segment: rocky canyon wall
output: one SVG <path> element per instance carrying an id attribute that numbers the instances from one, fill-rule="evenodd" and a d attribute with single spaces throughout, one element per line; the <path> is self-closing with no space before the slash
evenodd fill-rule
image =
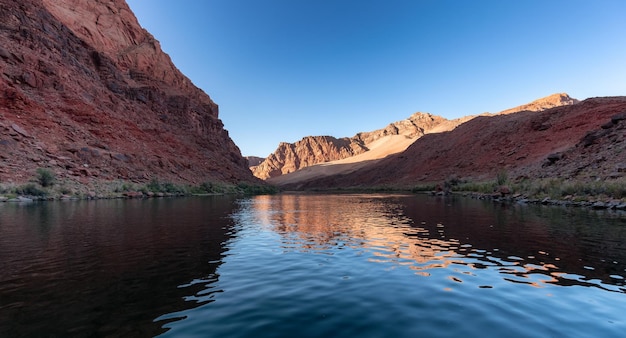
<path id="1" fill-rule="evenodd" d="M 370 150 L 372 144 L 383 137 L 395 135 L 401 135 L 413 139 L 419 138 L 429 131 L 447 121 L 445 118 L 425 113 L 415 113 L 407 119 L 391 123 L 384 128 L 369 132 L 358 133 L 352 137 L 337 138 L 330 136 L 307 136 L 294 143 L 284 142 L 260 164 L 251 168 L 255 176 L 262 179 L 266 179 L 276 177 L 294 172 L 300 169 L 321 163 L 343 159 L 364 153 Z"/>
<path id="2" fill-rule="evenodd" d="M 99 181 L 126 180 L 140 182 L 156 179 L 183 183 L 256 181 L 247 167 L 247 162 L 229 136 L 218 116 L 218 106 L 175 67 L 153 36 L 141 27 L 125 1 L 83 0 L 0 0 L 0 162 L 0 182 L 24 182 L 32 178 L 37 168 L 48 168 L 61 179 L 89 185 Z"/>

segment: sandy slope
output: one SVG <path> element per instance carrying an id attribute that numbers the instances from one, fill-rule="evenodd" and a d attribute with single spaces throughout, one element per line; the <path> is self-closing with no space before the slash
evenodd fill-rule
<path id="1" fill-rule="evenodd" d="M 319 177 L 341 174 L 352 172 L 386 156 L 404 151 L 409 146 L 418 138 L 412 138 L 402 135 L 389 135 L 375 141 L 368 145 L 369 151 L 361 154 L 340 160 L 318 164 L 301 169 L 295 172 L 268 179 L 268 183 L 279 185 L 288 184 Z"/>
<path id="2" fill-rule="evenodd" d="M 591 182 L 616 180 L 626 176 L 626 97 L 604 97 L 588 99 L 573 105 L 557 107 L 540 112 L 524 111 L 513 114 L 501 114 L 477 117 L 448 132 L 432 133 L 419 138 L 404 151 L 373 161 L 351 171 L 344 170 L 340 175 L 325 176 L 281 185 L 284 189 L 315 189 L 361 187 L 410 187 L 424 183 L 439 183 L 452 177 L 478 182 L 494 180 L 498 173 L 504 171 L 511 180 L 520 182 L 528 179 L 543 178 Z"/>
<path id="3" fill-rule="evenodd" d="M 322 163 L 307 167 L 291 173 L 267 179 L 268 183 L 280 186 L 300 182 L 307 181 L 314 178 L 319 178 L 329 176 L 347 174 L 372 164 L 390 155 L 401 153 L 422 136 L 413 137 L 409 137 L 405 135 L 387 135 L 366 145 L 369 150 L 358 155 L 339 160 Z M 461 124 L 472 119 L 477 116 L 466 116 L 458 119 L 445 121 L 425 132 L 429 134 L 445 132 L 452 130 Z"/>

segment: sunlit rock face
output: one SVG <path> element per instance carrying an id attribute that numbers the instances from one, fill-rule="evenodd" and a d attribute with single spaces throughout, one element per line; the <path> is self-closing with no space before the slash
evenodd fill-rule
<path id="1" fill-rule="evenodd" d="M 260 164 L 251 168 L 255 176 L 262 179 L 269 179 L 293 172 L 313 165 L 352 157 L 369 151 L 376 146 L 376 142 L 386 137 L 395 136 L 404 136 L 404 138 L 398 138 L 398 143 L 406 144 L 406 139 L 415 140 L 439 125 L 449 121 L 441 117 L 425 113 L 415 113 L 407 119 L 391 123 L 384 128 L 369 132 L 361 132 L 352 137 L 337 138 L 330 136 L 307 136 L 294 143 L 288 143 L 284 142 Z M 387 145 L 391 148 L 387 154 L 392 154 L 398 147 Z"/>
<path id="2" fill-rule="evenodd" d="M 20 183 L 28 180 L 39 167 L 49 168 L 61 179 L 73 180 L 84 184 L 121 179 L 142 182 L 155 178 L 174 182 L 193 183 L 208 181 L 255 181 L 248 168 L 247 162 L 229 136 L 218 116 L 218 106 L 175 67 L 153 36 L 142 28 L 124 0 L 26 0 L 22 1 L 0 0 L 0 154 L 3 164 L 0 168 L 0 181 Z"/>
<path id="3" fill-rule="evenodd" d="M 450 120 L 432 114 L 419 112 L 412 115 L 407 119 L 391 123 L 384 128 L 369 132 L 361 132 L 350 138 L 337 138 L 326 136 L 308 136 L 295 143 L 281 143 L 274 153 L 270 154 L 263 163 L 250 167 L 255 176 L 278 185 L 298 185 L 301 180 L 308 180 L 314 176 L 330 176 L 352 170 L 352 167 L 346 169 L 345 162 L 342 162 L 343 168 L 331 168 L 335 164 L 330 162 L 329 166 L 310 168 L 316 164 L 329 162 L 350 158 L 354 158 L 353 162 L 371 161 L 370 165 L 363 164 L 362 167 L 373 165 L 375 160 L 404 151 L 409 145 L 426 134 L 444 132 L 452 130 L 458 126 L 479 116 L 505 115 L 525 111 L 538 112 L 557 107 L 573 105 L 580 102 L 564 93 L 558 93 L 495 114 L 469 115 L 458 119 Z M 304 168 L 309 168 L 307 174 L 302 174 L 297 177 L 293 175 L 289 178 L 277 178 L 283 175 L 295 172 Z M 363 156 L 364 153 L 371 153 L 371 156 Z M 376 153 L 372 152 L 372 148 L 377 148 Z M 399 137 L 391 138 L 396 135 L 405 137 Z"/>
<path id="4" fill-rule="evenodd" d="M 308 176 L 298 181 L 286 181 L 283 187 L 292 189 L 382 186 L 410 187 L 423 183 L 442 182 L 451 178 L 457 178 L 481 182 L 494 180 L 498 173 L 505 172 L 511 181 L 518 182 L 527 178 L 575 180 L 587 181 L 610 180 L 621 183 L 626 175 L 626 161 L 624 155 L 626 151 L 626 97 L 601 97 L 592 98 L 573 104 L 564 105 L 540 111 L 523 110 L 515 113 L 501 114 L 489 114 L 475 117 L 447 132 L 427 134 L 413 142 L 406 150 L 341 175 Z"/>
<path id="5" fill-rule="evenodd" d="M 558 93 L 544 97 L 523 105 L 502 111 L 498 114 L 508 114 L 523 111 L 541 111 L 552 108 L 562 106 L 566 106 L 575 104 L 579 102 L 579 100 L 572 98 L 566 93 Z"/>

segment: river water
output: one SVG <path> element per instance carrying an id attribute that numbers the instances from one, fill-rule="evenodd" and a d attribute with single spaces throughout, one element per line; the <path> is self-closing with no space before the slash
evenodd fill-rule
<path id="1" fill-rule="evenodd" d="M 140 200 L 66 201 L 22 204 L 0 203 L 0 337 L 496 337 L 626 337 L 626 214 L 540 206 L 504 205 L 464 198 L 382 194 L 283 194 L 245 198 L 226 196 Z"/>

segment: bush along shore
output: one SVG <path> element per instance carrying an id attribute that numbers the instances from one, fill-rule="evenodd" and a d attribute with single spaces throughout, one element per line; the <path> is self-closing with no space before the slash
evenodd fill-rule
<path id="1" fill-rule="evenodd" d="M 138 183 L 122 181 L 96 182 L 88 187 L 77 182 L 71 181 L 58 181 L 52 172 L 46 169 L 38 169 L 35 177 L 25 184 L 0 183 L 0 202 L 24 202 L 54 200 L 110 199 L 119 198 L 151 198 L 181 196 L 234 194 L 243 195 L 252 195 L 273 194 L 278 191 L 275 187 L 267 185 L 258 185 L 242 182 L 237 184 L 218 182 L 205 182 L 199 185 L 177 184 L 170 182 L 153 179 L 147 183 Z"/>
<path id="2" fill-rule="evenodd" d="M 494 181 L 473 182 L 456 178 L 451 178 L 440 184 L 429 184 L 416 186 L 412 190 L 416 192 L 428 192 L 434 195 L 458 194 L 478 199 L 489 199 L 495 202 L 505 202 L 525 204 L 536 204 L 575 207 L 585 207 L 596 209 L 626 210 L 626 179 L 622 178 L 610 180 L 570 180 L 558 178 L 546 179 L 529 179 L 525 178 L 510 182 L 505 172 L 500 172 Z"/>

